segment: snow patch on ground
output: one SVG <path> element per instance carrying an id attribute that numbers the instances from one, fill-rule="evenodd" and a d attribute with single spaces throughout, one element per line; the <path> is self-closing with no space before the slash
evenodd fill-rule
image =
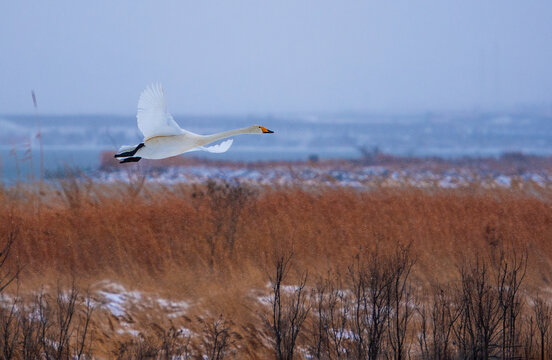
<path id="1" fill-rule="evenodd" d="M 174 319 L 185 315 L 190 306 L 189 302 L 183 301 L 175 301 L 160 297 L 155 294 L 137 291 L 130 291 L 120 284 L 105 280 L 95 285 L 98 290 L 95 291 L 93 296 L 96 300 L 99 308 L 105 310 L 117 319 L 118 327 L 115 331 L 119 334 L 128 334 L 132 336 L 138 336 L 141 332 L 133 326 L 133 314 L 137 311 L 143 311 L 158 310 L 167 317 Z M 189 329 L 185 329 L 182 333 L 188 333 Z"/>
<path id="2" fill-rule="evenodd" d="M 127 308 L 133 305 L 139 305 L 143 299 L 143 294 L 138 291 L 129 291 L 122 285 L 115 283 L 103 281 L 99 285 L 103 288 L 95 293 L 99 296 L 99 302 L 100 306 L 108 310 L 112 314 L 117 317 L 125 316 Z"/>

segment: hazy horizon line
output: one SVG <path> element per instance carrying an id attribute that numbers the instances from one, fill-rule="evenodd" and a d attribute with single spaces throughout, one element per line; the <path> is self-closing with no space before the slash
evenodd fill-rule
<path id="1" fill-rule="evenodd" d="M 514 112 L 529 113 L 533 112 L 542 113 L 552 113 L 552 101 L 548 104 L 520 104 L 508 106 L 478 106 L 458 108 L 410 109 L 405 109 L 389 110 L 385 109 L 377 110 L 348 110 L 328 111 L 322 110 L 318 111 L 314 110 L 310 111 L 270 111 L 264 112 L 258 111 L 242 112 L 170 112 L 174 117 L 201 117 L 205 118 L 214 117 L 280 117 L 285 116 L 290 117 L 313 116 L 327 117 L 328 116 L 368 116 L 376 115 L 383 116 L 399 116 L 431 114 L 478 113 L 516 113 Z M 135 117 L 137 113 L 101 112 L 54 112 L 42 113 L 38 111 L 7 113 L 0 113 L 0 116 L 6 117 L 31 116 L 55 116 L 59 117 L 78 116 L 106 116 L 129 117 Z"/>

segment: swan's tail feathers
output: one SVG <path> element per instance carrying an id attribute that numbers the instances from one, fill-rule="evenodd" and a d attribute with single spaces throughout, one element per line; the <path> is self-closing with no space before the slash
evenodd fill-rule
<path id="1" fill-rule="evenodd" d="M 207 147 L 199 147 L 199 149 L 205 151 L 213 153 L 222 153 L 228 151 L 231 146 L 233 142 L 233 138 L 228 140 L 224 141 L 219 144 Z"/>
<path id="2" fill-rule="evenodd" d="M 138 150 L 145 146 L 144 143 L 141 143 L 137 145 L 130 145 L 132 146 L 127 145 L 121 146 L 118 151 L 114 156 L 115 158 L 124 157 L 131 157 L 135 155 Z"/>
<path id="3" fill-rule="evenodd" d="M 133 162 L 137 162 L 142 158 L 140 157 L 129 157 L 125 158 L 118 163 L 122 163 L 120 164 L 124 163 Z"/>

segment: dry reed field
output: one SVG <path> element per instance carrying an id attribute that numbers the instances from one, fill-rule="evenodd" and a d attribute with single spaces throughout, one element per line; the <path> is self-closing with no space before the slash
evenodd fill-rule
<path id="1" fill-rule="evenodd" d="M 54 184 L 23 185 L 0 188 L 0 232 L 4 247 L 1 265 L 4 305 L 0 319 L 0 343 L 3 358 L 64 358 L 175 359 L 195 358 L 280 359 L 366 359 L 547 358 L 552 355 L 550 344 L 552 261 L 552 188 L 529 183 L 515 183 L 509 188 L 489 188 L 476 183 L 454 189 L 431 187 L 422 189 L 406 186 L 359 189 L 321 186 L 308 188 L 246 185 L 210 182 L 200 185 L 164 185 L 142 182 L 103 184 L 69 178 Z"/>

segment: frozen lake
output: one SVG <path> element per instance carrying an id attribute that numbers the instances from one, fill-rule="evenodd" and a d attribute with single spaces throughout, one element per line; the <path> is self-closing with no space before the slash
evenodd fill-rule
<path id="1" fill-rule="evenodd" d="M 229 151 L 223 154 L 195 153 L 191 155 L 230 160 L 254 161 L 261 160 L 303 160 L 314 154 L 321 158 L 351 158 L 360 157 L 360 147 L 371 149 L 377 146 L 381 152 L 397 155 L 420 156 L 436 156 L 450 158 L 465 156 L 497 156 L 505 152 L 521 152 L 529 154 L 552 155 L 552 109 L 547 110 L 494 113 L 471 112 L 406 114 L 401 115 L 371 114 L 293 115 L 263 116 L 173 116 L 181 126 L 191 131 L 204 134 L 256 124 L 263 125 L 275 131 L 274 135 L 255 136 L 247 135 L 238 137 Z M 119 145 L 139 143 L 141 139 L 134 116 L 94 115 L 65 115 L 61 116 L 40 116 L 43 142 L 45 170 L 49 173 L 55 172 L 67 165 L 93 171 L 99 164 L 99 154 L 103 151 L 115 151 Z M 12 181 L 18 176 L 27 180 L 30 176 L 31 161 L 36 174 L 39 167 L 38 117 L 30 115 L 0 115 L 0 170 L 5 181 Z"/>

